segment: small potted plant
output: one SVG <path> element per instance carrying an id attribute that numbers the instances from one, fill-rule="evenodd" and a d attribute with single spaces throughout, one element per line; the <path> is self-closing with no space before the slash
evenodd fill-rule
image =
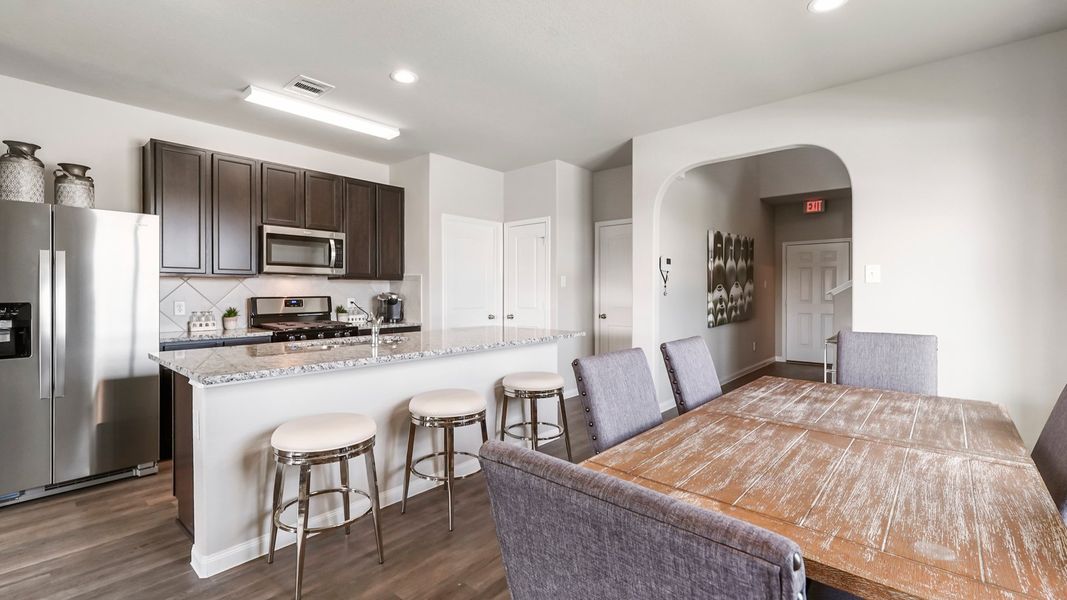
<path id="1" fill-rule="evenodd" d="M 232 330 L 237 328 L 239 312 L 237 308 L 233 307 L 228 307 L 223 314 L 223 326 L 224 330 Z"/>
<path id="2" fill-rule="evenodd" d="M 337 320 L 343 322 L 348 322 L 348 317 L 347 310 L 344 306 L 338 305 L 335 308 L 336 316 Z"/>

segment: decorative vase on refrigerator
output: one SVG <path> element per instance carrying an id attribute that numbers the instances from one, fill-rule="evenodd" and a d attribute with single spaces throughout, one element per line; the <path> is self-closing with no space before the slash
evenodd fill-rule
<path id="1" fill-rule="evenodd" d="M 8 146 L 8 151 L 0 157 L 0 200 L 21 201 L 39 203 L 44 203 L 45 198 L 44 164 L 33 154 L 41 148 L 34 144 L 8 140 L 2 142 Z"/>
<path id="2" fill-rule="evenodd" d="M 60 169 L 55 171 L 55 204 L 84 208 L 95 208 L 94 182 L 92 178 L 86 175 L 89 167 L 82 165 L 67 163 L 58 163 Z"/>

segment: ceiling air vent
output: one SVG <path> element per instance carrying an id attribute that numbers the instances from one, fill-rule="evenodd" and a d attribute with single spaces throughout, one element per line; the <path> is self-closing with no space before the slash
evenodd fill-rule
<path id="1" fill-rule="evenodd" d="M 312 78 L 301 75 L 290 81 L 284 88 L 287 91 L 293 92 L 306 97 L 313 98 L 319 98 L 334 89 L 334 86 Z"/>

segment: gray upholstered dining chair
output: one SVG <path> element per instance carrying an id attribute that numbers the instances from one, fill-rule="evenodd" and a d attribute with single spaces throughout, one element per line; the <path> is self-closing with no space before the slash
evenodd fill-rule
<path id="1" fill-rule="evenodd" d="M 716 600 L 795 600 L 804 596 L 805 570 L 798 545 L 789 539 L 737 519 L 688 504 L 661 493 L 521 447 L 493 441 L 481 447 L 480 460 L 485 476 L 511 598 L 518 600 L 573 598 L 610 599 L 690 598 Z"/>
<path id="2" fill-rule="evenodd" d="M 850 331 L 843 330 L 838 333 L 837 352 L 837 383 L 852 386 L 929 395 L 937 395 L 937 336 Z"/>
<path id="3" fill-rule="evenodd" d="M 698 336 L 661 343 L 660 348 L 679 414 L 683 414 L 721 396 L 723 392 L 710 352 L 703 338 Z"/>
<path id="4" fill-rule="evenodd" d="M 1063 520 L 1067 524 L 1067 386 L 1061 393 L 1034 447 L 1031 456 L 1052 497 Z"/>
<path id="5" fill-rule="evenodd" d="M 639 349 L 629 349 L 574 360 L 572 364 L 588 430 L 594 451 L 599 453 L 663 422 L 658 403 L 650 369 L 643 351 Z"/>

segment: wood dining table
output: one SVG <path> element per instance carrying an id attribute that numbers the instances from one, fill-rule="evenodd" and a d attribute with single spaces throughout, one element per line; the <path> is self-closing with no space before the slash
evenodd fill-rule
<path id="1" fill-rule="evenodd" d="M 807 577 L 864 598 L 972 599 L 977 598 L 1067 598 L 1067 530 L 1007 411 L 996 403 L 917 395 L 765 376 L 586 460 L 585 466 L 696 505 L 741 519 L 794 540 L 802 548 Z"/>

